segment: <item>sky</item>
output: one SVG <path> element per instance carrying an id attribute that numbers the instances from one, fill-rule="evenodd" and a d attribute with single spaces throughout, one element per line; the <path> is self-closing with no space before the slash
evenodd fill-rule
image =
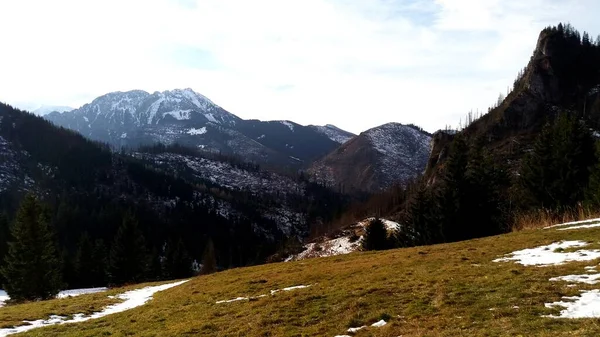
<path id="1" fill-rule="evenodd" d="M 600 2 L 594 0 L 215 0 L 1 0 L 0 45 L 0 100 L 25 109 L 34 109 L 42 105 L 66 105 L 76 108 L 108 92 L 141 89 L 150 92 L 190 87 L 239 117 L 266 120 L 291 120 L 301 124 L 331 124 L 356 133 L 389 122 L 414 123 L 430 131 L 457 125 L 468 112 L 486 111 L 512 83 L 519 70 L 525 67 L 535 47 L 539 33 L 546 26 L 568 21 L 581 31 L 587 31 L 593 36 L 600 34 Z"/>

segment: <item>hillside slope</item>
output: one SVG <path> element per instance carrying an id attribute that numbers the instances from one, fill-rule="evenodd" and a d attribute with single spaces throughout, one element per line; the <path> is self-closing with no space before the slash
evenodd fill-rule
<path id="1" fill-rule="evenodd" d="M 396 184 L 405 182 L 420 175 L 425 168 L 429 154 L 429 146 L 431 135 L 410 125 L 404 125 L 397 123 L 388 123 L 366 131 L 355 137 L 312 165 L 308 171 L 318 180 L 334 186 L 339 186 L 342 190 L 351 191 L 356 190 L 373 192 L 388 188 Z"/>
<path id="2" fill-rule="evenodd" d="M 74 287 L 89 286 L 78 284 L 78 276 L 67 268 L 73 265 L 80 238 L 86 235 L 97 241 L 109 251 L 117 231 L 126 215 L 132 214 L 138 221 L 152 260 L 159 260 L 166 243 L 181 240 L 190 257 L 201 261 L 204 248 L 209 240 L 214 242 L 219 269 L 261 263 L 276 250 L 278 243 L 289 237 L 302 237 L 308 232 L 309 219 L 313 225 L 327 220 L 326 213 L 336 209 L 337 194 L 293 176 L 289 177 L 263 171 L 255 164 L 237 163 L 216 156 L 212 159 L 167 152 L 130 155 L 114 153 L 105 146 L 95 143 L 72 131 L 56 127 L 40 117 L 0 104 L 0 218 L 12 220 L 23 194 L 34 192 L 48 208 L 52 225 L 57 235 L 58 245 L 65 260 L 65 282 Z M 0 225 L 0 262 L 7 250 L 8 226 Z M 106 285 L 102 279 L 98 285 Z"/>
<path id="3" fill-rule="evenodd" d="M 459 243 L 368 253 L 354 253 L 348 255 L 236 269 L 208 276 L 197 277 L 186 283 L 157 294 L 148 304 L 124 313 L 113 314 L 110 318 L 44 328 L 27 332 L 24 336 L 130 335 L 256 336 L 415 336 L 594 336 L 600 334 L 597 318 L 600 314 L 597 297 L 600 286 L 593 283 L 599 278 L 596 269 L 600 260 L 600 224 L 596 221 L 590 223 L 527 231 Z M 7 311 L 0 311 L 0 322 L 13 322 L 19 318 L 43 318 L 23 312 L 16 306 Z M 100 301 L 101 297 L 97 293 L 90 302 Z M 589 275 L 585 277 L 564 277 L 568 275 Z M 56 308 L 61 302 L 47 302 Z M 45 303 L 28 304 L 36 308 Z M 576 320 L 566 317 L 589 317 Z M 349 328 L 357 328 L 366 327 L 349 332 Z"/>
<path id="4" fill-rule="evenodd" d="M 471 143 L 480 142 L 500 161 L 508 163 L 512 168 L 517 169 L 523 157 L 531 147 L 534 139 L 546 123 L 552 121 L 560 113 L 570 114 L 586 120 L 590 126 L 596 129 L 600 128 L 600 46 L 592 43 L 585 32 L 583 37 L 572 26 L 559 24 L 559 26 L 546 28 L 540 34 L 529 63 L 515 80 L 512 92 L 496 107 L 459 133 Z M 439 132 L 434 135 L 432 145 L 432 154 L 427 166 L 427 176 L 434 181 L 437 173 L 444 162 L 454 136 Z"/>

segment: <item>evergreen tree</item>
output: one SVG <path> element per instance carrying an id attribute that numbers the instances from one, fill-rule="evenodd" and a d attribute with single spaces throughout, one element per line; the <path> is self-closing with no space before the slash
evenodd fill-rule
<path id="1" fill-rule="evenodd" d="M 504 168 L 494 162 L 492 158 L 484 151 L 482 147 L 476 145 L 470 150 L 469 157 L 469 161 L 466 173 L 467 181 L 467 190 L 465 194 L 467 198 L 464 202 L 462 206 L 467 208 L 468 217 L 462 220 L 467 224 L 467 228 L 470 238 L 481 237 L 499 234 L 508 230 L 508 224 L 509 220 L 506 214 L 506 191 L 509 185 L 509 179 Z"/>
<path id="2" fill-rule="evenodd" d="M 99 239 L 95 241 L 92 253 L 92 260 L 94 263 L 91 269 L 90 275 L 94 282 L 93 286 L 102 286 L 106 285 L 107 281 L 107 273 L 108 255 L 106 246 L 102 240 Z"/>
<path id="3" fill-rule="evenodd" d="M 213 273 L 217 271 L 217 265 L 216 261 L 215 250 L 213 242 L 209 239 L 205 248 L 202 260 L 202 265 L 201 274 L 209 274 Z"/>
<path id="4" fill-rule="evenodd" d="M 5 260 L 5 264 L 1 271 L 6 281 L 4 288 L 13 301 L 18 302 L 29 300 L 43 300 L 53 298 L 58 292 L 61 286 L 60 265 L 51 230 L 48 226 L 48 218 L 42 206 L 34 195 L 30 194 L 25 197 L 17 214 L 11 232 L 13 240 L 9 244 L 9 249 Z"/>
<path id="5" fill-rule="evenodd" d="M 163 257 L 159 254 L 157 249 L 154 246 L 149 256 L 150 261 L 149 262 L 148 275 L 148 279 L 157 281 L 163 279 L 165 274 L 163 266 Z"/>
<path id="6" fill-rule="evenodd" d="M 520 185 L 525 195 L 528 196 L 530 205 L 554 209 L 572 206 L 582 200 L 589 181 L 590 172 L 596 161 L 593 139 L 588 128 L 575 118 L 562 113 L 553 124 L 547 124 L 535 142 L 533 150 L 525 159 L 521 170 Z"/>
<path id="7" fill-rule="evenodd" d="M 167 277 L 173 279 L 177 279 L 189 277 L 191 276 L 192 272 L 191 268 L 192 264 L 192 260 L 188 254 L 184 244 L 181 238 L 176 245 L 168 245 L 167 254 L 165 264 L 165 272 Z"/>
<path id="8" fill-rule="evenodd" d="M 468 217 L 468 210 L 466 206 L 468 185 L 466 174 L 468 163 L 468 154 L 469 148 L 463 136 L 459 135 L 453 142 L 450 148 L 450 151 L 443 176 L 443 184 L 442 191 L 438 199 L 438 206 L 440 210 L 441 226 L 441 235 L 444 241 L 451 242 L 467 239 L 469 238 L 468 230 L 465 221 Z"/>
<path id="9" fill-rule="evenodd" d="M 425 184 L 421 184 L 413 197 L 409 202 L 405 220 L 402 222 L 407 226 L 395 234 L 395 240 L 400 247 L 438 243 L 442 241 L 442 236 L 440 222 L 439 218 L 436 214 L 438 210 L 430 193 Z"/>
<path id="10" fill-rule="evenodd" d="M 94 251 L 94 247 L 88 234 L 84 233 L 80 238 L 75 258 L 74 266 L 77 279 L 77 287 L 92 287 L 98 284 L 98 280 L 95 279 L 94 270 L 96 267 L 96 262 L 93 255 Z"/>
<path id="11" fill-rule="evenodd" d="M 145 277 L 147 269 L 147 257 L 144 236 L 138 228 L 137 220 L 131 213 L 127 213 L 124 218 L 115 238 L 110 252 L 109 277 L 112 284 L 120 285 L 130 283 L 137 283 L 143 281 Z"/>
<path id="12" fill-rule="evenodd" d="M 362 242 L 362 248 L 367 251 L 374 250 L 383 250 L 388 248 L 388 243 L 387 230 L 384 223 L 380 219 L 376 218 L 367 225 L 365 231 Z"/>

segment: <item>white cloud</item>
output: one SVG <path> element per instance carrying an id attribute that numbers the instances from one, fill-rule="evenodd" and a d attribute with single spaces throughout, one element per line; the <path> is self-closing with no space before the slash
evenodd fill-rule
<path id="1" fill-rule="evenodd" d="M 239 0 L 126 0 L 83 1 L 71 0 L 9 0 L 0 2 L 0 12 L 6 13 L 0 25 L 0 40 L 5 50 L 0 57 L 0 99 L 13 103 L 79 105 L 109 91 L 139 89 L 151 91 L 191 87 L 242 118 L 287 119 L 306 124 L 332 123 L 355 132 L 390 121 L 417 123 L 432 131 L 448 124 L 457 125 L 459 117 L 471 110 L 485 110 L 512 81 L 519 69 L 526 65 L 541 28 L 565 20 L 594 34 L 600 33 L 600 27 L 593 15 L 600 7 L 592 0 L 568 1 L 546 0 L 416 0 L 410 1 L 388 0 L 310 0 L 296 1 L 262 0 L 249 1 Z M 175 57 L 173 50 L 183 53 L 200 50 L 212 60 Z"/>

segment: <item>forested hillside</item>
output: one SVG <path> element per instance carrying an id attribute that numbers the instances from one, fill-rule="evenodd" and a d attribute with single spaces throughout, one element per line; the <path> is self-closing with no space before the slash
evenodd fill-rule
<path id="1" fill-rule="evenodd" d="M 178 277 L 192 275 L 194 264 L 199 272 L 200 264 L 213 263 L 218 269 L 264 262 L 288 238 L 296 239 L 309 231 L 308 218 L 318 224 L 334 216 L 326 206 L 336 203 L 342 208 L 344 201 L 334 192 L 296 177 L 265 176 L 261 182 L 273 185 L 273 190 L 264 189 L 256 190 L 242 186 L 227 185 L 225 180 L 214 180 L 188 170 L 179 171 L 169 164 L 185 163 L 190 160 L 203 160 L 196 150 L 188 150 L 187 155 L 181 155 L 182 150 L 158 147 L 136 155 L 111 152 L 108 146 L 90 141 L 72 131 L 56 127 L 41 118 L 3 104 L 0 108 L 0 190 L 0 262 L 6 254 L 9 229 L 21 201 L 28 192 L 35 195 L 47 217 L 61 260 L 62 275 L 67 287 L 78 287 Z M 137 247 L 138 270 L 127 278 L 119 278 L 113 273 L 115 261 L 131 253 L 122 247 Z M 212 164 L 260 174 L 258 165 L 235 164 L 233 159 L 211 158 Z M 288 182 L 292 188 L 275 184 L 279 180 Z M 290 196 L 283 201 L 277 198 L 285 192 Z M 171 267 L 183 264 L 184 270 Z M 215 261 L 202 261 L 208 257 Z"/>
<path id="2" fill-rule="evenodd" d="M 558 218 L 566 213 L 583 214 L 599 207 L 600 177 L 598 130 L 600 119 L 600 40 L 593 41 L 586 32 L 581 34 L 571 26 L 561 24 L 542 31 L 529 65 L 518 75 L 511 93 L 482 116 L 468 116 L 466 125 L 460 132 L 440 131 L 433 136 L 431 155 L 425 175 L 404 188 L 397 187 L 373 196 L 370 201 L 355 206 L 343 217 L 346 221 L 376 215 L 397 220 L 406 227 L 392 241 L 391 247 L 419 245 L 456 241 L 502 233 L 523 225 L 523 220 L 535 214 Z"/>

